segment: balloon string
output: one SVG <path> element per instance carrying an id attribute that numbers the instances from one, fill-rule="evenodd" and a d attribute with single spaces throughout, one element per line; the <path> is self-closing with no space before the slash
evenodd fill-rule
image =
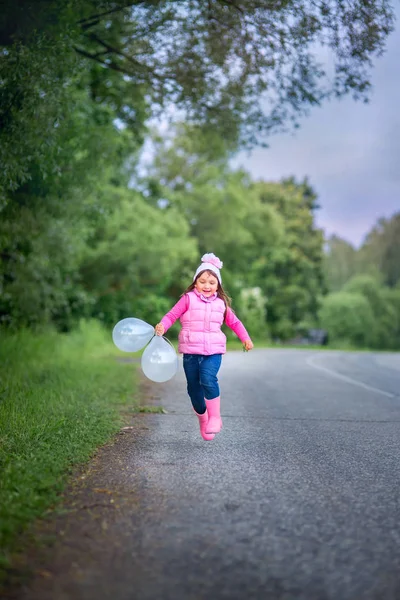
<path id="1" fill-rule="evenodd" d="M 161 337 L 166 341 L 167 341 L 169 345 L 173 348 L 174 352 L 176 353 L 175 347 L 173 345 L 170 341 L 169 339 L 164 336 L 159 336 L 156 334 L 154 334 L 146 346 L 147 347 L 152 341 L 155 337 L 161 338 L 159 337 Z"/>
<path id="2" fill-rule="evenodd" d="M 175 350 L 174 346 L 173 345 L 165 336 L 160 336 L 164 339 L 169 343 L 174 350 Z"/>
<path id="3" fill-rule="evenodd" d="M 164 336 L 158 336 L 157 334 L 153 334 L 152 338 L 149 340 L 148 344 L 155 338 L 162 338 L 169 343 L 174 350 L 175 350 L 174 346 L 173 345 L 170 341 L 169 339 Z"/>

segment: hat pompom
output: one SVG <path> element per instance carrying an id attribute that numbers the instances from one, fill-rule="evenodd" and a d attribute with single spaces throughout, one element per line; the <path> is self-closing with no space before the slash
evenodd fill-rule
<path id="1" fill-rule="evenodd" d="M 215 253 L 207 253 L 202 256 L 201 261 L 209 263 L 220 269 L 223 267 L 223 263 L 218 257 L 213 254 Z"/>

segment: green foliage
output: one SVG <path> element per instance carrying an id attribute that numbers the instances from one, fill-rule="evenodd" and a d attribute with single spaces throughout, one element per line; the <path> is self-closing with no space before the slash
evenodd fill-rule
<path id="1" fill-rule="evenodd" d="M 373 347 L 378 348 L 393 347 L 395 343 L 393 331 L 398 316 L 394 308 L 386 299 L 381 286 L 379 282 L 369 275 L 359 275 L 350 280 L 343 288 L 343 292 L 356 293 L 361 294 L 368 302 L 374 317 L 374 323 L 369 333 L 370 337 L 370 343 Z"/>
<path id="2" fill-rule="evenodd" d="M 400 286 L 394 289 L 392 288 L 382 288 L 382 296 L 392 315 L 392 320 L 390 330 L 390 335 L 387 340 L 386 339 L 384 348 L 400 350 Z"/>
<path id="3" fill-rule="evenodd" d="M 400 308 L 396 286 L 400 281 L 400 272 L 399 268 L 400 260 L 400 214 L 396 213 L 389 219 L 380 219 L 367 236 L 362 246 L 357 250 L 348 243 L 338 237 L 334 236 L 328 240 L 326 254 L 324 259 L 329 289 L 360 294 L 367 300 L 374 316 L 374 323 L 369 336 L 369 343 L 373 348 L 400 349 L 399 323 L 400 319 Z"/>
<path id="4" fill-rule="evenodd" d="M 386 220 L 383 235 L 385 242 L 384 251 L 383 249 L 381 267 L 384 274 L 384 283 L 390 287 L 395 287 L 400 281 L 400 213 L 396 213 L 391 219 Z"/>
<path id="5" fill-rule="evenodd" d="M 325 255 L 325 267 L 327 272 L 328 286 L 331 291 L 339 290 L 352 276 L 367 274 L 378 280 L 381 284 L 394 288 L 400 280 L 400 213 L 396 213 L 389 219 L 381 218 L 367 235 L 361 247 L 357 250 L 349 243 L 337 236 L 333 236 L 328 240 Z"/>
<path id="6" fill-rule="evenodd" d="M 87 17 L 82 23 L 82 34 L 77 50 L 109 68 L 124 72 L 138 84 L 147 84 L 154 107 L 168 111 L 172 104 L 190 122 L 218 132 L 227 139 L 252 144 L 264 134 L 281 127 L 290 120 L 296 121 L 298 115 L 332 95 L 339 96 L 350 93 L 356 98 L 367 99 L 370 86 L 368 73 L 371 59 L 381 53 L 387 36 L 393 28 L 393 12 L 389 2 L 378 0 L 367 3 L 360 0 L 344 3 L 340 0 L 328 0 L 322 3 L 311 3 L 306 0 L 287 0 L 280 2 L 249 0 L 245 2 L 217 0 L 211 3 L 195 0 L 180 2 L 151 0 L 138 3 L 129 2 L 126 10 L 119 12 L 115 8 L 126 6 L 126 2 L 120 2 L 102 18 Z M 331 74 L 326 73 L 314 54 L 315 47 L 322 43 L 330 53 L 334 67 Z"/>
<path id="7" fill-rule="evenodd" d="M 59 176 L 64 192 L 71 180 L 85 179 L 93 173 L 93 168 L 101 169 L 101 162 L 107 152 L 108 136 L 105 132 L 118 119 L 121 126 L 129 128 L 133 139 L 132 152 L 140 146 L 143 140 L 144 122 L 148 115 L 145 98 L 147 88 L 127 79 L 120 73 L 106 69 L 77 53 L 75 48 L 82 34 L 79 20 L 96 9 L 109 6 L 109 2 L 51 0 L 34 3 L 27 1 L 8 6 L 3 15 L 3 27 L 0 31 L 0 70 L 2 75 L 0 87 L 0 202 L 0 208 L 13 199 L 8 195 L 30 180 L 41 182 L 46 190 L 46 179 Z"/>
<path id="8" fill-rule="evenodd" d="M 382 283 L 390 287 L 395 287 L 400 280 L 400 213 L 396 213 L 389 219 L 379 219 L 376 225 L 367 236 L 365 241 L 359 252 L 359 273 L 379 272 Z"/>
<path id="9" fill-rule="evenodd" d="M 200 131 L 184 125 L 177 128 L 174 136 L 166 140 L 155 139 L 155 153 L 146 183 L 149 197 L 155 206 L 163 206 L 165 214 L 174 207 L 184 214 L 190 225 L 190 232 L 198 241 L 200 252 L 205 252 L 212 248 L 218 255 L 230 257 L 224 268 L 224 284 L 241 310 L 241 289 L 259 287 L 267 302 L 267 325 L 274 337 L 287 338 L 294 334 L 298 322 L 307 317 L 316 317 L 319 295 L 325 291 L 322 270 L 322 233 L 314 225 L 315 194 L 307 182 L 299 183 L 291 179 L 278 184 L 262 182 L 255 184 L 246 172 L 229 168 L 229 147 L 224 147 L 216 134 L 207 133 L 204 137 Z"/>
<path id="10" fill-rule="evenodd" d="M 81 277 L 84 282 L 85 290 L 96 298 L 92 313 L 110 324 L 128 315 L 145 318 L 155 323 L 162 317 L 167 307 L 167 301 L 162 297 L 170 286 L 174 285 L 182 290 L 186 285 L 185 278 L 187 263 L 196 259 L 198 255 L 195 240 L 189 237 L 189 227 L 182 215 L 175 209 L 164 212 L 146 203 L 141 195 L 131 190 L 109 186 L 106 193 L 113 194 L 114 209 L 94 232 L 84 255 L 80 269 Z M 161 296 L 160 300 L 155 301 L 155 296 Z"/>
<path id="11" fill-rule="evenodd" d="M 302 183 L 298 183 L 292 178 L 279 184 L 260 182 L 253 186 L 262 204 L 272 207 L 283 221 L 283 233 L 279 242 L 269 245 L 268 238 L 254 265 L 254 274 L 267 299 L 268 322 L 273 336 L 282 339 L 287 339 L 296 333 L 298 323 L 306 319 L 315 320 L 319 305 L 319 298 L 325 291 L 325 285 L 322 265 L 323 257 L 323 233 L 315 226 L 314 215 L 316 208 L 316 195 L 306 180 Z"/>
<path id="12" fill-rule="evenodd" d="M 66 52 L 70 42 L 67 35 L 54 40 L 42 34 L 37 36 L 33 49 L 17 42 L 12 48 L 0 50 L 0 69 L 2 76 L 0 92 L 0 209 L 7 201 L 6 192 L 15 190 L 22 184 L 31 179 L 31 172 L 35 165 L 43 179 L 58 171 L 60 166 L 57 156 L 60 149 L 60 127 L 66 115 L 67 98 L 78 67 L 78 57 L 72 52 Z M 64 57 L 61 62 L 60 55 Z"/>
<path id="13" fill-rule="evenodd" d="M 367 299 L 361 293 L 340 291 L 332 293 L 328 295 L 323 299 L 321 308 L 319 312 L 319 318 L 322 328 L 328 331 L 329 339 L 330 343 L 342 343 L 348 341 L 355 346 L 368 347 L 374 340 L 374 335 L 375 321 L 372 309 Z"/>
<path id="14" fill-rule="evenodd" d="M 0 228 L 0 249 L 2 261 L 0 265 L 0 285 L 2 292 L 0 303 L 0 321 L 16 328 L 26 325 L 54 322 L 62 329 L 69 329 L 79 317 L 89 314 L 94 300 L 83 284 L 79 268 L 89 239 L 94 231 L 113 209 L 112 199 L 105 195 L 104 188 L 110 189 L 110 183 L 127 185 L 126 161 L 133 163 L 144 128 L 143 121 L 135 131 L 115 127 L 116 114 L 104 100 L 104 94 L 97 93 L 96 100 L 92 100 L 92 92 L 100 84 L 96 66 L 89 74 L 82 74 L 68 89 L 69 96 L 64 99 L 68 109 L 57 129 L 57 142 L 60 146 L 57 156 L 58 168 L 44 177 L 39 156 L 33 157 L 30 163 L 29 179 L 13 191 L 7 191 L 7 202 L 1 213 Z M 130 94 L 130 85 L 123 92 Z M 103 84 L 108 82 L 104 73 Z M 120 102 L 126 97 L 123 93 Z"/>
<path id="15" fill-rule="evenodd" d="M 338 235 L 333 235 L 326 241 L 324 260 L 324 268 L 326 272 L 328 290 L 333 291 L 339 291 L 343 286 L 357 271 L 357 251 L 350 243 L 342 239 Z"/>
<path id="16" fill-rule="evenodd" d="M 267 302 L 266 327 L 274 337 L 289 338 L 303 322 L 315 322 L 320 300 L 325 291 L 322 257 L 323 234 L 314 226 L 315 194 L 306 180 L 300 183 L 292 179 L 280 183 L 252 182 L 247 173 L 229 168 L 229 160 L 240 145 L 252 144 L 294 120 L 308 108 L 333 94 L 368 97 L 370 59 L 379 55 L 392 28 L 393 13 L 389 2 L 344 2 L 333 0 L 320 4 L 288 0 L 282 3 L 221 1 L 211 3 L 151 0 L 139 3 L 84 0 L 24 0 L 4 7 L 0 29 L 0 256 L 0 321 L 10 327 L 54 325 L 68 331 L 81 316 L 95 315 L 110 324 L 132 312 L 153 323 L 184 288 L 201 253 L 212 250 L 225 258 L 224 281 L 240 308 L 240 290 L 259 287 Z M 185 117 L 185 125 L 177 125 L 170 138 L 154 140 L 154 163 L 144 183 L 139 177 L 137 162 L 149 117 L 160 116 L 173 119 Z M 379 252 L 379 267 L 392 287 L 398 279 L 397 226 L 381 224 L 390 244 Z M 323 40 L 331 52 L 334 66 L 332 84 L 314 58 L 314 47 Z"/>
<path id="17" fill-rule="evenodd" d="M 212 132 L 216 131 L 232 144 L 255 144 L 272 131 L 283 127 L 332 95 L 339 97 L 350 93 L 356 98 L 367 99 L 370 87 L 369 72 L 371 61 L 382 53 L 387 37 L 393 28 L 393 10 L 388 0 L 374 0 L 366 4 L 361 0 L 344 3 L 340 0 L 328 0 L 321 4 L 301 0 L 273 3 L 269 1 L 249 0 L 243 5 L 236 1 L 217 0 L 211 3 L 195 0 L 181 2 L 154 0 L 138 2 L 98 0 L 24 0 L 3 6 L 0 30 L 0 70 L 2 74 L 0 89 L 0 188 L 4 204 L 7 190 L 14 190 L 30 178 L 31 162 L 35 162 L 44 177 L 60 169 L 58 129 L 68 113 L 69 89 L 76 77 L 97 67 L 98 82 L 93 87 L 93 100 L 98 103 L 105 101 L 118 118 L 135 130 L 142 124 L 146 103 L 154 115 L 180 113 L 188 121 Z M 334 69 L 329 75 L 316 60 L 313 49 L 322 43 L 330 52 Z"/>
<path id="18" fill-rule="evenodd" d="M 172 139 L 156 139 L 154 160 L 150 166 L 145 182 L 147 199 L 165 215 L 172 210 L 178 210 L 185 218 L 190 228 L 190 235 L 197 239 L 200 255 L 212 247 L 216 253 L 222 256 L 229 255 L 237 273 L 249 267 L 249 261 L 259 238 L 255 239 L 249 226 L 252 219 L 256 226 L 253 230 L 264 228 L 264 233 L 273 235 L 272 221 L 278 217 L 268 210 L 261 214 L 261 206 L 257 205 L 249 190 L 249 179 L 245 173 L 231 171 L 228 166 L 229 152 L 219 137 L 208 132 L 204 136 L 200 130 L 181 125 L 177 129 Z M 224 281 L 230 283 L 230 274 L 224 269 Z M 197 267 L 198 255 L 188 267 Z"/>
<path id="19" fill-rule="evenodd" d="M 230 169 L 228 161 L 230 155 L 229 150 L 217 135 L 207 132 L 204 136 L 198 128 L 192 129 L 185 125 L 180 125 L 171 139 L 156 140 L 154 159 L 149 169 L 146 184 L 148 196 L 155 206 L 163 208 L 165 214 L 174 208 L 183 214 L 190 226 L 190 232 L 198 241 L 200 253 L 207 252 L 210 247 L 214 248 L 214 252 L 230 257 L 230 262 L 235 265 L 235 272 L 244 272 L 256 253 L 256 249 L 267 237 L 272 245 L 283 232 L 278 215 L 272 207 L 263 205 L 251 190 L 251 182 L 247 173 Z"/>
<path id="20" fill-rule="evenodd" d="M 257 287 L 255 288 L 249 288 L 241 290 L 239 301 L 240 309 L 240 316 L 242 321 L 246 324 L 246 328 L 252 338 L 258 340 L 267 339 L 268 337 L 266 318 L 266 300 L 262 293 L 261 288 Z"/>
<path id="21" fill-rule="evenodd" d="M 50 332 L 37 335 L 24 331 L 10 335 L 2 329 L 0 353 L 1 391 L 0 418 L 0 544 L 2 551 L 0 555 L 0 575 L 18 541 L 18 536 L 32 520 L 56 502 L 72 465 L 86 461 L 96 448 L 107 440 L 112 433 L 118 430 L 122 421 L 119 412 L 122 406 L 136 409 L 136 402 L 133 396 L 135 385 L 131 366 L 115 361 L 117 353 L 112 343 L 110 335 L 95 323 L 83 323 L 73 334 L 63 335 Z"/>
<path id="22" fill-rule="evenodd" d="M 3 213 L 3 218 L 0 223 L 0 240 L 2 251 L 2 260 L 0 271 L 2 294 L 0 300 L 0 319 L 14 329 L 28 325 L 30 326 L 53 322 L 58 322 L 64 327 L 69 324 L 70 317 L 82 314 L 87 301 L 86 294 L 79 284 L 77 273 L 79 258 L 84 242 L 76 225 L 77 220 L 60 215 L 52 217 L 44 207 L 25 206 L 14 203 L 7 206 Z"/>

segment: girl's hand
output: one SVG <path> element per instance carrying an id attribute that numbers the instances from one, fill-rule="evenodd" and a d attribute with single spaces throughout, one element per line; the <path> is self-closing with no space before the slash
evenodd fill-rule
<path id="1" fill-rule="evenodd" d="M 252 350 L 254 346 L 251 340 L 249 339 L 244 342 L 244 350 L 247 351 Z"/>
<path id="2" fill-rule="evenodd" d="M 162 323 L 158 323 L 155 327 L 155 332 L 157 336 L 162 336 L 164 334 L 165 330 L 165 329 Z"/>

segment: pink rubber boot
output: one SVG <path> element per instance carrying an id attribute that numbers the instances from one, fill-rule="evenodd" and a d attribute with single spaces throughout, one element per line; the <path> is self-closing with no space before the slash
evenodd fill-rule
<path id="1" fill-rule="evenodd" d="M 220 396 L 210 400 L 205 400 L 207 408 L 208 416 L 208 423 L 206 429 L 206 434 L 216 433 L 220 432 L 222 426 L 222 422 L 220 414 Z"/>
<path id="2" fill-rule="evenodd" d="M 195 411 L 194 411 L 199 420 L 200 430 L 201 435 L 204 440 L 209 441 L 213 440 L 215 436 L 214 434 L 210 434 L 206 433 L 206 429 L 208 422 L 208 414 L 207 409 L 204 414 L 199 414 Z"/>

